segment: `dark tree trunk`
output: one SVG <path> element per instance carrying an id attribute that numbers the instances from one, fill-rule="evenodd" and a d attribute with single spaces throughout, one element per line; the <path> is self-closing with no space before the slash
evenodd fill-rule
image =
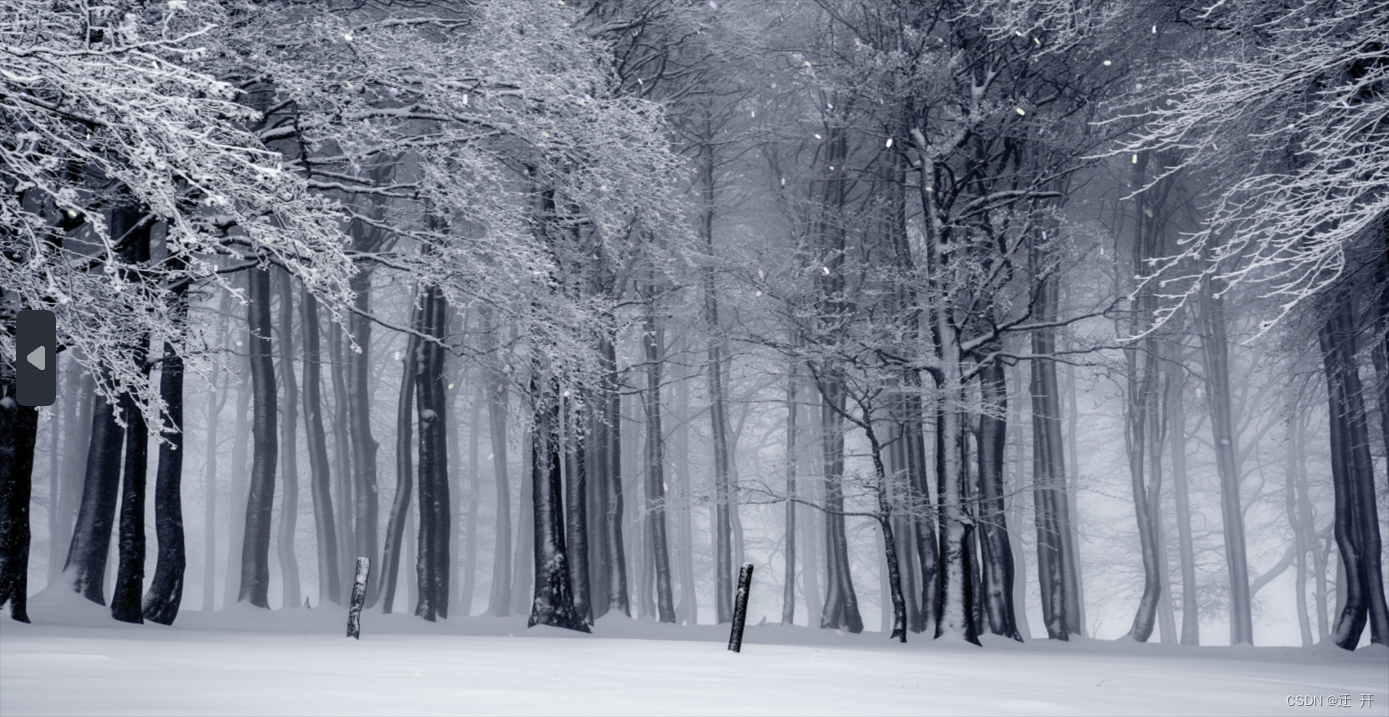
<path id="1" fill-rule="evenodd" d="M 541 379 L 533 374 L 529 388 L 534 407 L 534 425 L 531 437 L 531 473 L 534 522 L 534 548 L 535 590 L 527 626 L 546 625 L 589 633 L 589 627 L 573 605 L 565 536 L 561 466 L 562 457 L 557 434 L 560 417 L 560 397 L 557 383 L 551 379 L 545 390 L 540 387 Z M 533 370 L 538 373 L 540 369 L 537 365 Z"/>
<path id="2" fill-rule="evenodd" d="M 396 492 L 390 509 L 380 570 L 382 612 L 388 614 L 393 611 L 395 594 L 397 587 L 401 550 L 414 483 L 413 448 L 414 399 L 420 340 L 417 335 L 410 335 L 402 360 L 403 366 L 402 379 L 398 402 L 396 433 Z M 422 323 L 422 310 L 416 305 L 410 325 L 416 331 L 420 331 Z"/>
<path id="3" fill-rule="evenodd" d="M 664 358 L 664 333 L 657 325 L 653 298 L 648 304 L 643 339 L 647 369 L 647 390 L 644 394 L 646 418 L 646 508 L 644 515 L 650 540 L 646 547 L 653 559 L 658 620 L 663 623 L 675 623 L 675 616 L 667 537 L 667 526 L 665 506 L 664 437 L 662 423 L 660 391 Z"/>
<path id="4" fill-rule="evenodd" d="M 310 486 L 313 503 L 318 562 L 319 602 L 342 603 L 341 592 L 342 584 L 338 554 L 339 538 L 334 516 L 329 459 L 322 413 L 320 327 L 317 300 L 305 289 L 301 303 L 304 344 L 303 369 L 303 384 L 304 419 L 310 471 Z"/>
<path id="5" fill-rule="evenodd" d="M 117 620 L 132 623 L 143 623 L 141 599 L 144 586 L 146 547 L 145 524 L 145 502 L 147 475 L 148 428 L 142 411 L 129 393 L 122 397 L 122 412 L 126 428 L 118 541 L 119 562 L 115 587 L 111 603 L 112 616 Z M 148 375 L 149 368 L 146 359 L 148 348 L 148 337 L 142 337 L 137 347 L 136 360 L 144 374 Z"/>
<path id="6" fill-rule="evenodd" d="M 450 520 L 444 376 L 444 350 L 441 344 L 446 330 L 447 303 L 438 287 L 431 287 L 424 292 L 422 328 L 434 341 L 421 340 L 418 345 L 419 359 L 416 377 L 419 423 L 419 505 L 420 527 L 417 557 L 419 600 L 414 613 L 429 621 L 448 616 L 450 560 L 449 544 Z"/>
<path id="7" fill-rule="evenodd" d="M 1352 297 L 1346 292 L 1333 297 L 1330 316 L 1320 330 L 1319 341 L 1328 386 L 1334 502 L 1334 533 L 1346 586 L 1344 605 L 1335 622 L 1332 638 L 1337 645 L 1350 651 L 1356 648 L 1368 619 L 1373 644 L 1384 644 L 1389 638 L 1389 609 L 1386 604 L 1381 558 L 1382 547 L 1375 493 L 1373 459 L 1370 453 L 1369 431 L 1364 407 L 1362 386 L 1355 357 L 1355 338 L 1357 331 Z"/>
<path id="8" fill-rule="evenodd" d="M 110 542 L 120 486 L 120 463 L 124 433 L 116 417 L 117 407 L 100 395 L 93 394 L 93 402 L 91 438 L 88 449 L 82 497 L 65 569 L 70 575 L 74 590 L 93 602 L 105 606 L 104 583 Z"/>
<path id="9" fill-rule="evenodd" d="M 794 625 L 796 585 L 796 548 L 797 468 L 798 379 L 798 362 L 792 360 L 787 381 L 786 465 L 785 535 L 785 562 L 784 566 L 781 625 Z"/>
<path id="10" fill-rule="evenodd" d="M 604 448 L 606 485 L 603 490 L 606 507 L 606 569 L 609 577 L 607 590 L 609 598 L 608 608 L 630 617 L 626 555 L 622 532 L 624 505 L 622 478 L 621 404 L 620 383 L 616 359 L 615 336 L 605 334 L 600 341 L 600 358 L 604 375 L 603 392 L 605 398 L 603 419 L 607 441 Z"/>
<path id="11" fill-rule="evenodd" d="M 280 377 L 283 382 L 283 417 L 279 459 L 283 493 L 278 538 L 278 555 L 282 577 L 283 608 L 297 608 L 302 604 L 298 563 L 294 545 L 297 526 L 299 486 L 297 462 L 298 390 L 294 374 L 293 279 L 287 271 L 281 270 L 276 272 L 280 279 L 280 319 L 279 324 L 280 358 Z"/>
<path id="12" fill-rule="evenodd" d="M 571 401 L 563 401 L 562 411 L 567 426 L 565 443 L 567 520 L 569 556 L 571 561 L 571 577 L 576 611 L 588 624 L 592 624 L 594 618 L 591 600 L 588 547 L 588 473 L 587 436 L 582 412 L 573 410 Z"/>
<path id="13" fill-rule="evenodd" d="M 376 458 L 378 444 L 372 435 L 370 410 L 371 322 L 366 317 L 371 309 L 371 272 L 363 271 L 353 276 L 349 284 L 355 294 L 354 305 L 358 312 L 350 316 L 349 329 L 358 349 L 348 351 L 346 398 L 353 474 L 355 555 L 373 557 L 378 556 L 378 493 Z M 378 579 L 368 587 L 367 606 L 374 607 L 383 581 Z"/>
<path id="14" fill-rule="evenodd" d="M 186 561 L 182 513 L 181 483 L 184 451 L 183 412 L 184 362 L 170 342 L 166 341 L 161 368 L 161 397 L 165 403 L 167 412 L 164 418 L 163 439 L 160 444 L 155 491 L 155 515 L 158 550 L 155 573 L 151 586 L 144 596 L 143 611 L 145 619 L 159 624 L 172 625 L 177 616 L 181 605 Z M 186 305 L 180 301 L 178 311 L 186 311 Z"/>
<path id="15" fill-rule="evenodd" d="M 38 409 L 22 406 L 16 402 L 15 370 L 10 364 L 0 363 L 0 610 L 8 605 L 12 619 L 29 623 L 27 612 L 27 577 L 31 534 L 29 517 L 34 453 L 37 436 Z M 100 577 L 104 572 L 104 565 L 97 565 L 96 596 L 101 597 Z M 109 540 L 109 516 L 105 534 Z M 104 544 L 101 557 L 106 557 Z M 79 593 L 84 586 L 78 584 Z"/>
<path id="16" fill-rule="evenodd" d="M 995 360 L 983 366 L 980 375 L 980 389 L 984 410 L 980 417 L 978 465 L 981 494 L 977 515 L 982 562 L 985 616 L 991 633 L 1022 641 L 1016 625 L 1013 601 L 1014 567 L 1006 519 L 1003 478 L 1006 439 L 1007 391 L 1005 367 Z"/>
<path id="17" fill-rule="evenodd" d="M 245 516 L 245 539 L 241 559 L 241 578 L 238 602 L 245 601 L 257 607 L 268 608 L 269 558 L 276 464 L 278 448 L 275 378 L 271 332 L 270 278 L 267 270 L 254 268 L 248 270 L 248 313 L 251 380 L 254 399 L 252 422 L 252 437 L 253 451 L 250 484 Z"/>

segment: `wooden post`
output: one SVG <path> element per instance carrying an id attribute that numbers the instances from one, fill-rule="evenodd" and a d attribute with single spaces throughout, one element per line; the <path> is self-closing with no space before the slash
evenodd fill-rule
<path id="1" fill-rule="evenodd" d="M 747 604 L 754 565 L 750 563 L 745 563 L 740 570 L 738 585 L 735 600 L 731 634 L 728 649 L 735 652 L 740 652 L 746 618 Z"/>
<path id="2" fill-rule="evenodd" d="M 353 589 L 351 597 L 347 627 L 347 636 L 359 640 L 360 626 L 360 614 L 365 602 L 367 585 L 371 560 L 367 557 L 357 557 Z"/>

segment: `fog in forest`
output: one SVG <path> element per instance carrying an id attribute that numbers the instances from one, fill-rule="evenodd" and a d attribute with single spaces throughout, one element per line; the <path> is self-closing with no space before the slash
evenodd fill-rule
<path id="1" fill-rule="evenodd" d="M 739 566 L 753 565 L 747 625 L 791 625 L 900 640 L 1125 640 L 1182 645 L 1361 646 L 1389 639 L 1382 567 L 1389 521 L 1389 57 L 1382 3 L 997 2 L 588 0 L 251 4 L 189 0 L 94 12 L 44 0 L 2 0 L 0 311 L 5 320 L 0 597 L 19 617 L 74 591 L 126 622 L 165 622 L 237 606 L 346 613 L 360 556 L 371 559 L 362 624 L 392 612 L 438 621 L 484 616 L 585 631 L 609 615 L 692 627 L 733 621 Z M 57 403 L 32 410 L 14 403 L 17 311 L 57 314 Z"/>

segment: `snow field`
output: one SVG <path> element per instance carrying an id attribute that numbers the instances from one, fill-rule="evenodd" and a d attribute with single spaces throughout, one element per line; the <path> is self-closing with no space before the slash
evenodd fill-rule
<path id="1" fill-rule="evenodd" d="M 742 655 L 726 651 L 727 627 L 675 627 L 608 617 L 589 636 L 548 628 L 526 629 L 524 618 L 470 618 L 430 624 L 411 616 L 364 612 L 362 640 L 344 639 L 345 609 L 336 608 L 271 612 L 242 607 L 211 614 L 186 611 L 174 627 L 124 625 L 110 620 L 103 608 L 36 596 L 32 625 L 0 620 L 0 715 L 434 714 L 848 714 L 1201 715 L 1316 714 L 1389 715 L 1389 650 L 1374 647 L 1349 654 L 1335 648 L 1194 648 L 1085 640 L 1064 644 L 1038 640 L 1022 645 L 989 638 L 983 648 L 913 638 L 907 645 L 891 643 L 878 633 L 856 635 L 771 625 L 748 627 Z M 1352 695 L 1352 713 L 1339 706 L 1289 707 L 1289 695 Z M 1361 694 L 1374 694 L 1372 705 L 1360 707 Z"/>

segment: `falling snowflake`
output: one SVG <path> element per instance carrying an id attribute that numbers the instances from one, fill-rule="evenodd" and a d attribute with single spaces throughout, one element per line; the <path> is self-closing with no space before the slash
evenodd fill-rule
<path id="1" fill-rule="evenodd" d="M 1133 164 L 1137 164 L 1138 160 L 1138 155 L 1133 153 L 1132 158 L 1132 162 Z"/>
<path id="2" fill-rule="evenodd" d="M 370 123 L 368 118 L 363 118 L 363 122 L 365 126 L 370 127 Z"/>
<path id="3" fill-rule="evenodd" d="M 400 361 L 402 357 L 402 353 L 398 350 L 394 352 L 394 360 Z"/>
<path id="4" fill-rule="evenodd" d="M 893 139 L 891 138 L 887 138 L 885 146 L 889 148 L 892 147 L 893 143 Z"/>
<path id="5" fill-rule="evenodd" d="M 1016 108 L 1016 110 L 1017 114 L 1021 116 L 1025 116 L 1025 111 L 1021 108 Z"/>
<path id="6" fill-rule="evenodd" d="M 713 2 L 712 0 L 708 3 L 711 9 L 717 10 L 718 7 L 716 2 Z"/>
<path id="7" fill-rule="evenodd" d="M 780 184 L 783 188 L 785 185 L 786 181 L 784 177 L 783 176 L 780 180 Z"/>
<path id="8" fill-rule="evenodd" d="M 606 184 L 602 184 L 604 185 L 600 185 L 600 191 L 603 192 L 607 192 L 608 188 Z"/>
<path id="9" fill-rule="evenodd" d="M 821 135 L 817 133 L 813 135 L 817 140 L 822 139 Z"/>
<path id="10" fill-rule="evenodd" d="M 466 93 L 462 97 L 462 104 L 466 106 L 467 104 L 468 106 L 469 97 Z"/>
<path id="11" fill-rule="evenodd" d="M 1107 67 L 1107 66 L 1111 66 L 1112 62 L 1109 60 L 1105 60 L 1104 62 L 1103 60 L 1103 65 Z"/>
<path id="12" fill-rule="evenodd" d="M 347 33 L 343 35 L 343 36 L 345 40 L 350 42 L 354 39 L 352 34 L 351 33 Z"/>
<path id="13" fill-rule="evenodd" d="M 833 109 L 834 107 L 832 103 L 827 102 L 827 105 L 828 109 Z"/>
<path id="14" fill-rule="evenodd" d="M 829 268 L 827 267 L 822 267 L 823 272 L 825 275 L 829 275 L 831 273 Z"/>

